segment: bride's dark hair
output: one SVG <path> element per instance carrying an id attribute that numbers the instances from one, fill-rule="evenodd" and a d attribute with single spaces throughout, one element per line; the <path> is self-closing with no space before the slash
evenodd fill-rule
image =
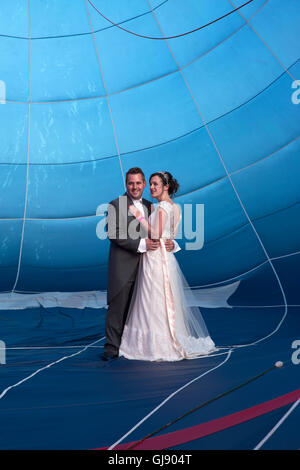
<path id="1" fill-rule="evenodd" d="M 149 183 L 151 179 L 151 178 L 157 175 L 161 179 L 164 186 L 169 185 L 168 193 L 170 197 L 174 197 L 179 188 L 179 184 L 177 180 L 173 177 L 171 173 L 166 171 L 162 171 L 164 172 L 156 172 L 151 175 L 149 179 Z"/>

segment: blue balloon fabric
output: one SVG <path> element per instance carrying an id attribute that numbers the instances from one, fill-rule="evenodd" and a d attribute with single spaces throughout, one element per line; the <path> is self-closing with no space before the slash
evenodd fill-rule
<path id="1" fill-rule="evenodd" d="M 223 19 L 201 30 L 173 40 L 154 40 L 137 37 L 111 25 L 88 2 L 80 1 L 32 1 L 28 12 L 27 2 L 16 1 L 13 12 L 8 5 L 1 7 L 0 17 L 2 61 L 1 81 L 6 85 L 6 102 L 0 107 L 1 157 L 1 291 L 73 291 L 106 289 L 108 243 L 96 237 L 97 207 L 120 195 L 124 190 L 123 176 L 131 166 L 141 166 L 148 178 L 153 171 L 162 169 L 171 171 L 181 184 L 176 200 L 181 204 L 205 204 L 205 238 L 203 249 L 181 252 L 180 260 L 192 285 L 214 283 L 245 274 L 270 258 L 276 258 L 299 251 L 299 106 L 291 100 L 297 91 L 291 87 L 299 75 L 299 49 L 296 42 L 300 4 L 292 0 L 285 2 L 256 0 Z M 121 26 L 140 34 L 159 37 L 187 32 L 222 16 L 244 3 L 224 1 L 158 1 L 150 3 L 137 1 L 94 2 L 95 7 Z M 144 196 L 149 197 L 149 184 Z"/>
<path id="2" fill-rule="evenodd" d="M 245 408 L 297 389 L 296 368 L 290 358 L 299 320 L 300 238 L 300 54 L 298 38 L 300 7 L 298 0 L 184 0 L 73 0 L 18 0 L 0 3 L 0 293 L 3 297 L 0 338 L 8 347 L 5 365 L 7 372 L 0 395 L 1 406 L 7 403 L 4 448 L 91 448 L 111 445 L 157 403 L 156 390 L 150 379 L 156 377 L 160 384 L 159 399 L 184 383 L 219 366 L 217 380 L 209 373 L 206 385 L 214 395 L 247 378 L 245 363 L 251 376 L 282 356 L 289 365 L 281 374 L 284 379 L 276 390 L 274 378 L 266 379 L 264 388 L 254 387 L 252 396 L 241 391 L 240 406 Z M 104 220 L 105 205 L 124 192 L 126 170 L 139 165 L 148 179 L 144 196 L 150 200 L 148 177 L 156 170 L 170 171 L 181 185 L 174 201 L 182 207 L 183 221 L 178 242 L 182 249 L 176 257 L 190 285 L 197 291 L 238 284 L 227 308 L 202 309 L 213 337 L 233 354 L 232 369 L 220 365 L 226 356 L 193 361 L 189 364 L 153 366 L 122 360 L 112 367 L 98 367 L 99 337 L 103 337 L 105 310 L 51 309 L 26 307 L 26 294 L 52 292 L 79 294 L 106 290 L 109 241 L 98 236 Z M 282 416 L 278 410 L 263 422 L 261 417 L 250 427 L 239 428 L 192 442 L 193 448 L 253 448 Z M 181 406 L 179 397 L 172 405 L 127 439 L 138 439 L 171 418 Z M 201 423 L 237 411 L 234 397 L 203 414 Z M 60 441 L 50 430 L 41 432 L 40 416 L 50 421 L 50 406 L 58 423 L 65 423 Z M 45 388 L 47 395 L 64 373 L 69 379 L 55 390 L 50 404 L 45 403 L 40 392 Z M 24 386 L 25 394 L 18 397 L 19 382 L 37 371 L 36 386 Z M 208 398 L 207 391 L 191 388 L 191 405 Z M 75 347 L 71 351 L 23 349 L 23 364 L 16 348 Z M 17 307 L 6 307 L 9 294 L 23 294 Z M 117 430 L 109 425 L 111 415 L 123 418 Z M 265 445 L 279 449 L 281 440 L 275 436 Z M 26 407 L 32 408 L 32 427 L 26 424 Z M 195 416 L 177 429 L 199 423 Z M 75 420 L 88 432 L 74 432 Z M 72 371 L 67 368 L 64 356 L 72 358 Z M 127 369 L 132 383 L 127 383 L 121 372 Z M 285 439 L 286 445 L 299 446 L 299 441 Z M 197 228 L 202 232 L 202 244 L 197 245 Z M 289 437 L 296 426 L 294 417 L 288 432 Z M 137 376 L 146 381 L 134 388 Z M 128 403 L 127 413 L 122 409 L 121 401 Z M 130 396 L 136 398 L 137 408 L 133 406 Z M 71 396 L 72 409 L 65 397 Z M 45 373 L 46 364 L 54 364 Z M 16 427 L 9 418 L 13 413 Z M 89 398 L 83 403 L 81 393 Z M 95 379 L 97 394 L 92 391 Z"/>

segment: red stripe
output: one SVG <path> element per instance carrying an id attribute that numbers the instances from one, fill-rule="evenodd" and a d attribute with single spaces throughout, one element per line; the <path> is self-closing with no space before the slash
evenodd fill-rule
<path id="1" fill-rule="evenodd" d="M 237 412 L 214 420 L 181 430 L 150 438 L 133 448 L 133 450 L 161 450 L 180 445 L 223 430 L 263 415 L 277 409 L 294 402 L 300 398 L 300 388 L 294 391 L 271 400 Z M 115 450 L 124 450 L 135 443 L 133 442 L 129 443 L 121 444 L 113 448 Z M 104 447 L 96 450 L 104 449 L 108 449 L 108 447 Z"/>

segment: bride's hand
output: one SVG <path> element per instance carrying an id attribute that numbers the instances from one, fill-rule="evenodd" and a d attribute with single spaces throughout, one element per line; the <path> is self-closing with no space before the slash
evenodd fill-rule
<path id="1" fill-rule="evenodd" d="M 174 245 L 175 247 L 174 241 L 170 239 L 166 240 L 165 241 L 165 245 L 166 249 L 168 252 L 172 252 L 174 249 Z"/>
<path id="2" fill-rule="evenodd" d="M 129 209 L 132 215 L 137 218 L 137 219 L 141 217 L 141 213 L 134 205 L 130 205 L 132 206 L 129 206 Z"/>

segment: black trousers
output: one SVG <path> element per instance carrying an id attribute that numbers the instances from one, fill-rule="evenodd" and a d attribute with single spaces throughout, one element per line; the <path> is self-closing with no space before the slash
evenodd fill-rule
<path id="1" fill-rule="evenodd" d="M 108 307 L 106 322 L 106 342 L 104 348 L 105 353 L 111 355 L 118 354 L 122 335 L 126 320 L 133 292 L 138 269 L 138 266 L 128 281 L 116 296 L 111 301 Z"/>

